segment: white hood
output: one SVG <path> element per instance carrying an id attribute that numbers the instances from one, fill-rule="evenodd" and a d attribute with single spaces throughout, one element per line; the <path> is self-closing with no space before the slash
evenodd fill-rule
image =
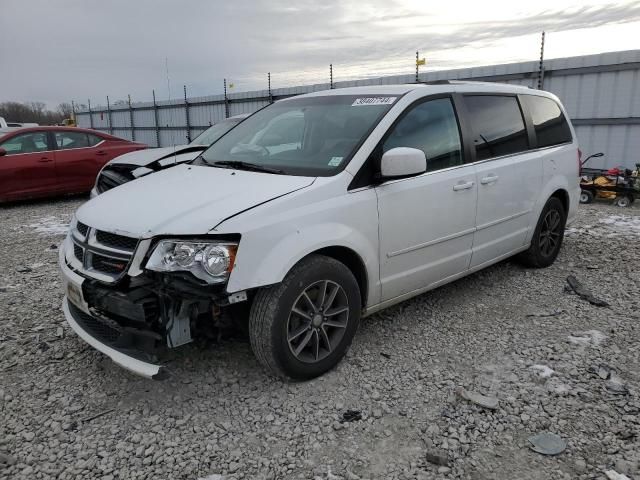
<path id="1" fill-rule="evenodd" d="M 169 156 L 173 157 L 173 153 L 178 154 L 182 151 L 187 150 L 192 150 L 178 156 L 177 162 L 190 160 L 196 158 L 202 151 L 206 149 L 206 146 L 182 145 L 173 147 L 153 148 L 130 152 L 117 157 L 107 164 L 125 164 L 141 166 L 146 166 L 162 158 Z"/>
<path id="2" fill-rule="evenodd" d="M 94 198 L 80 207 L 75 215 L 79 221 L 93 227 L 114 233 L 141 238 L 157 235 L 206 234 L 221 222 L 238 213 L 312 184 L 315 178 L 272 174 L 193 165 L 179 165 L 172 168 L 127 183 Z"/>

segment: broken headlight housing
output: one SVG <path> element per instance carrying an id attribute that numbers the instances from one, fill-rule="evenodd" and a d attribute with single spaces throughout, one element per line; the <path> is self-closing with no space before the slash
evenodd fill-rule
<path id="1" fill-rule="evenodd" d="M 156 246 L 146 265 L 147 269 L 159 272 L 189 272 L 199 279 L 211 284 L 223 283 L 227 281 L 234 264 L 238 243 L 214 241 L 161 240 Z"/>

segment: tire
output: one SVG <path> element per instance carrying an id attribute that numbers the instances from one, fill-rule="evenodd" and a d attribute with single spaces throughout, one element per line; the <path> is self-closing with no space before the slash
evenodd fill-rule
<path id="1" fill-rule="evenodd" d="M 591 191 L 587 190 L 581 190 L 580 199 L 581 200 L 579 200 L 581 204 L 587 204 L 592 203 L 594 198 L 594 194 Z"/>
<path id="2" fill-rule="evenodd" d="M 614 203 L 614 205 L 623 208 L 629 207 L 631 205 L 632 201 L 629 196 L 623 195 L 624 196 L 619 196 L 615 198 Z"/>
<path id="3" fill-rule="evenodd" d="M 310 379 L 319 376 L 334 367 L 346 353 L 358 327 L 361 311 L 361 299 L 359 286 L 352 272 L 342 263 L 332 258 L 319 255 L 311 255 L 295 265 L 280 284 L 260 289 L 254 298 L 249 317 L 249 336 L 252 349 L 259 362 L 274 376 L 296 380 Z"/>
<path id="4" fill-rule="evenodd" d="M 536 268 L 544 268 L 553 264 L 559 252 L 563 240 L 566 221 L 566 213 L 562 203 L 557 197 L 551 197 L 544 206 L 534 232 L 529 249 L 524 252 L 520 255 L 520 259 L 525 265 Z M 557 219 L 557 225 L 553 220 Z M 555 243 L 551 239 L 555 239 Z"/>

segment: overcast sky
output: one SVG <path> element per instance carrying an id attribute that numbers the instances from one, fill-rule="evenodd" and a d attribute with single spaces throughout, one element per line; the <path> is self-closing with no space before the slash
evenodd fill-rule
<path id="1" fill-rule="evenodd" d="M 149 101 L 154 88 L 158 99 L 182 97 L 182 84 L 186 84 L 190 96 L 221 93 L 223 77 L 234 83 L 234 91 L 266 88 L 266 72 L 271 71 L 273 88 L 328 81 L 328 63 L 334 63 L 334 80 L 413 72 L 416 49 L 427 58 L 427 70 L 483 65 L 537 59 L 539 55 L 539 31 L 547 30 L 546 57 L 551 58 L 640 48 L 640 1 L 538 0 L 527 2 L 489 0 L 429 2 L 425 0 L 225 0 L 0 0 L 0 101 L 43 101 L 52 108 L 64 100 L 103 105 L 108 94 L 112 102 L 131 94 L 133 101 Z M 168 65 L 170 90 L 168 86 L 165 60 Z"/>

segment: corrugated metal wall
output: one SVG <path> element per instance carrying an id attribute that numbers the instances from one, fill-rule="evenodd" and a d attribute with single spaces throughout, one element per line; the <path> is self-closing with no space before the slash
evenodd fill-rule
<path id="1" fill-rule="evenodd" d="M 640 159 L 640 50 L 635 50 L 549 60 L 545 62 L 544 89 L 555 93 L 563 102 L 574 124 L 584 156 L 601 151 L 606 155 L 588 162 L 590 167 L 609 167 L 621 165 L 631 169 Z M 187 108 L 183 100 L 157 102 L 133 103 L 131 112 L 128 106 L 94 107 L 90 115 L 88 111 L 77 112 L 76 116 L 79 126 L 111 132 L 117 136 L 147 143 L 152 146 L 164 146 L 186 143 L 188 133 L 193 138 L 210 125 L 224 119 L 227 106 L 230 116 L 256 110 L 269 103 L 269 91 L 264 90 L 228 94 L 226 106 L 224 95 L 188 98 L 189 130 L 187 126 Z M 452 79 L 469 79 L 517 84 L 533 87 L 537 85 L 538 62 L 518 63 L 423 73 L 419 75 L 421 81 Z M 333 83 L 335 88 L 355 86 L 409 83 L 416 81 L 412 74 Z M 271 95 L 275 99 L 327 89 L 331 86 L 327 83 L 271 90 Z"/>

